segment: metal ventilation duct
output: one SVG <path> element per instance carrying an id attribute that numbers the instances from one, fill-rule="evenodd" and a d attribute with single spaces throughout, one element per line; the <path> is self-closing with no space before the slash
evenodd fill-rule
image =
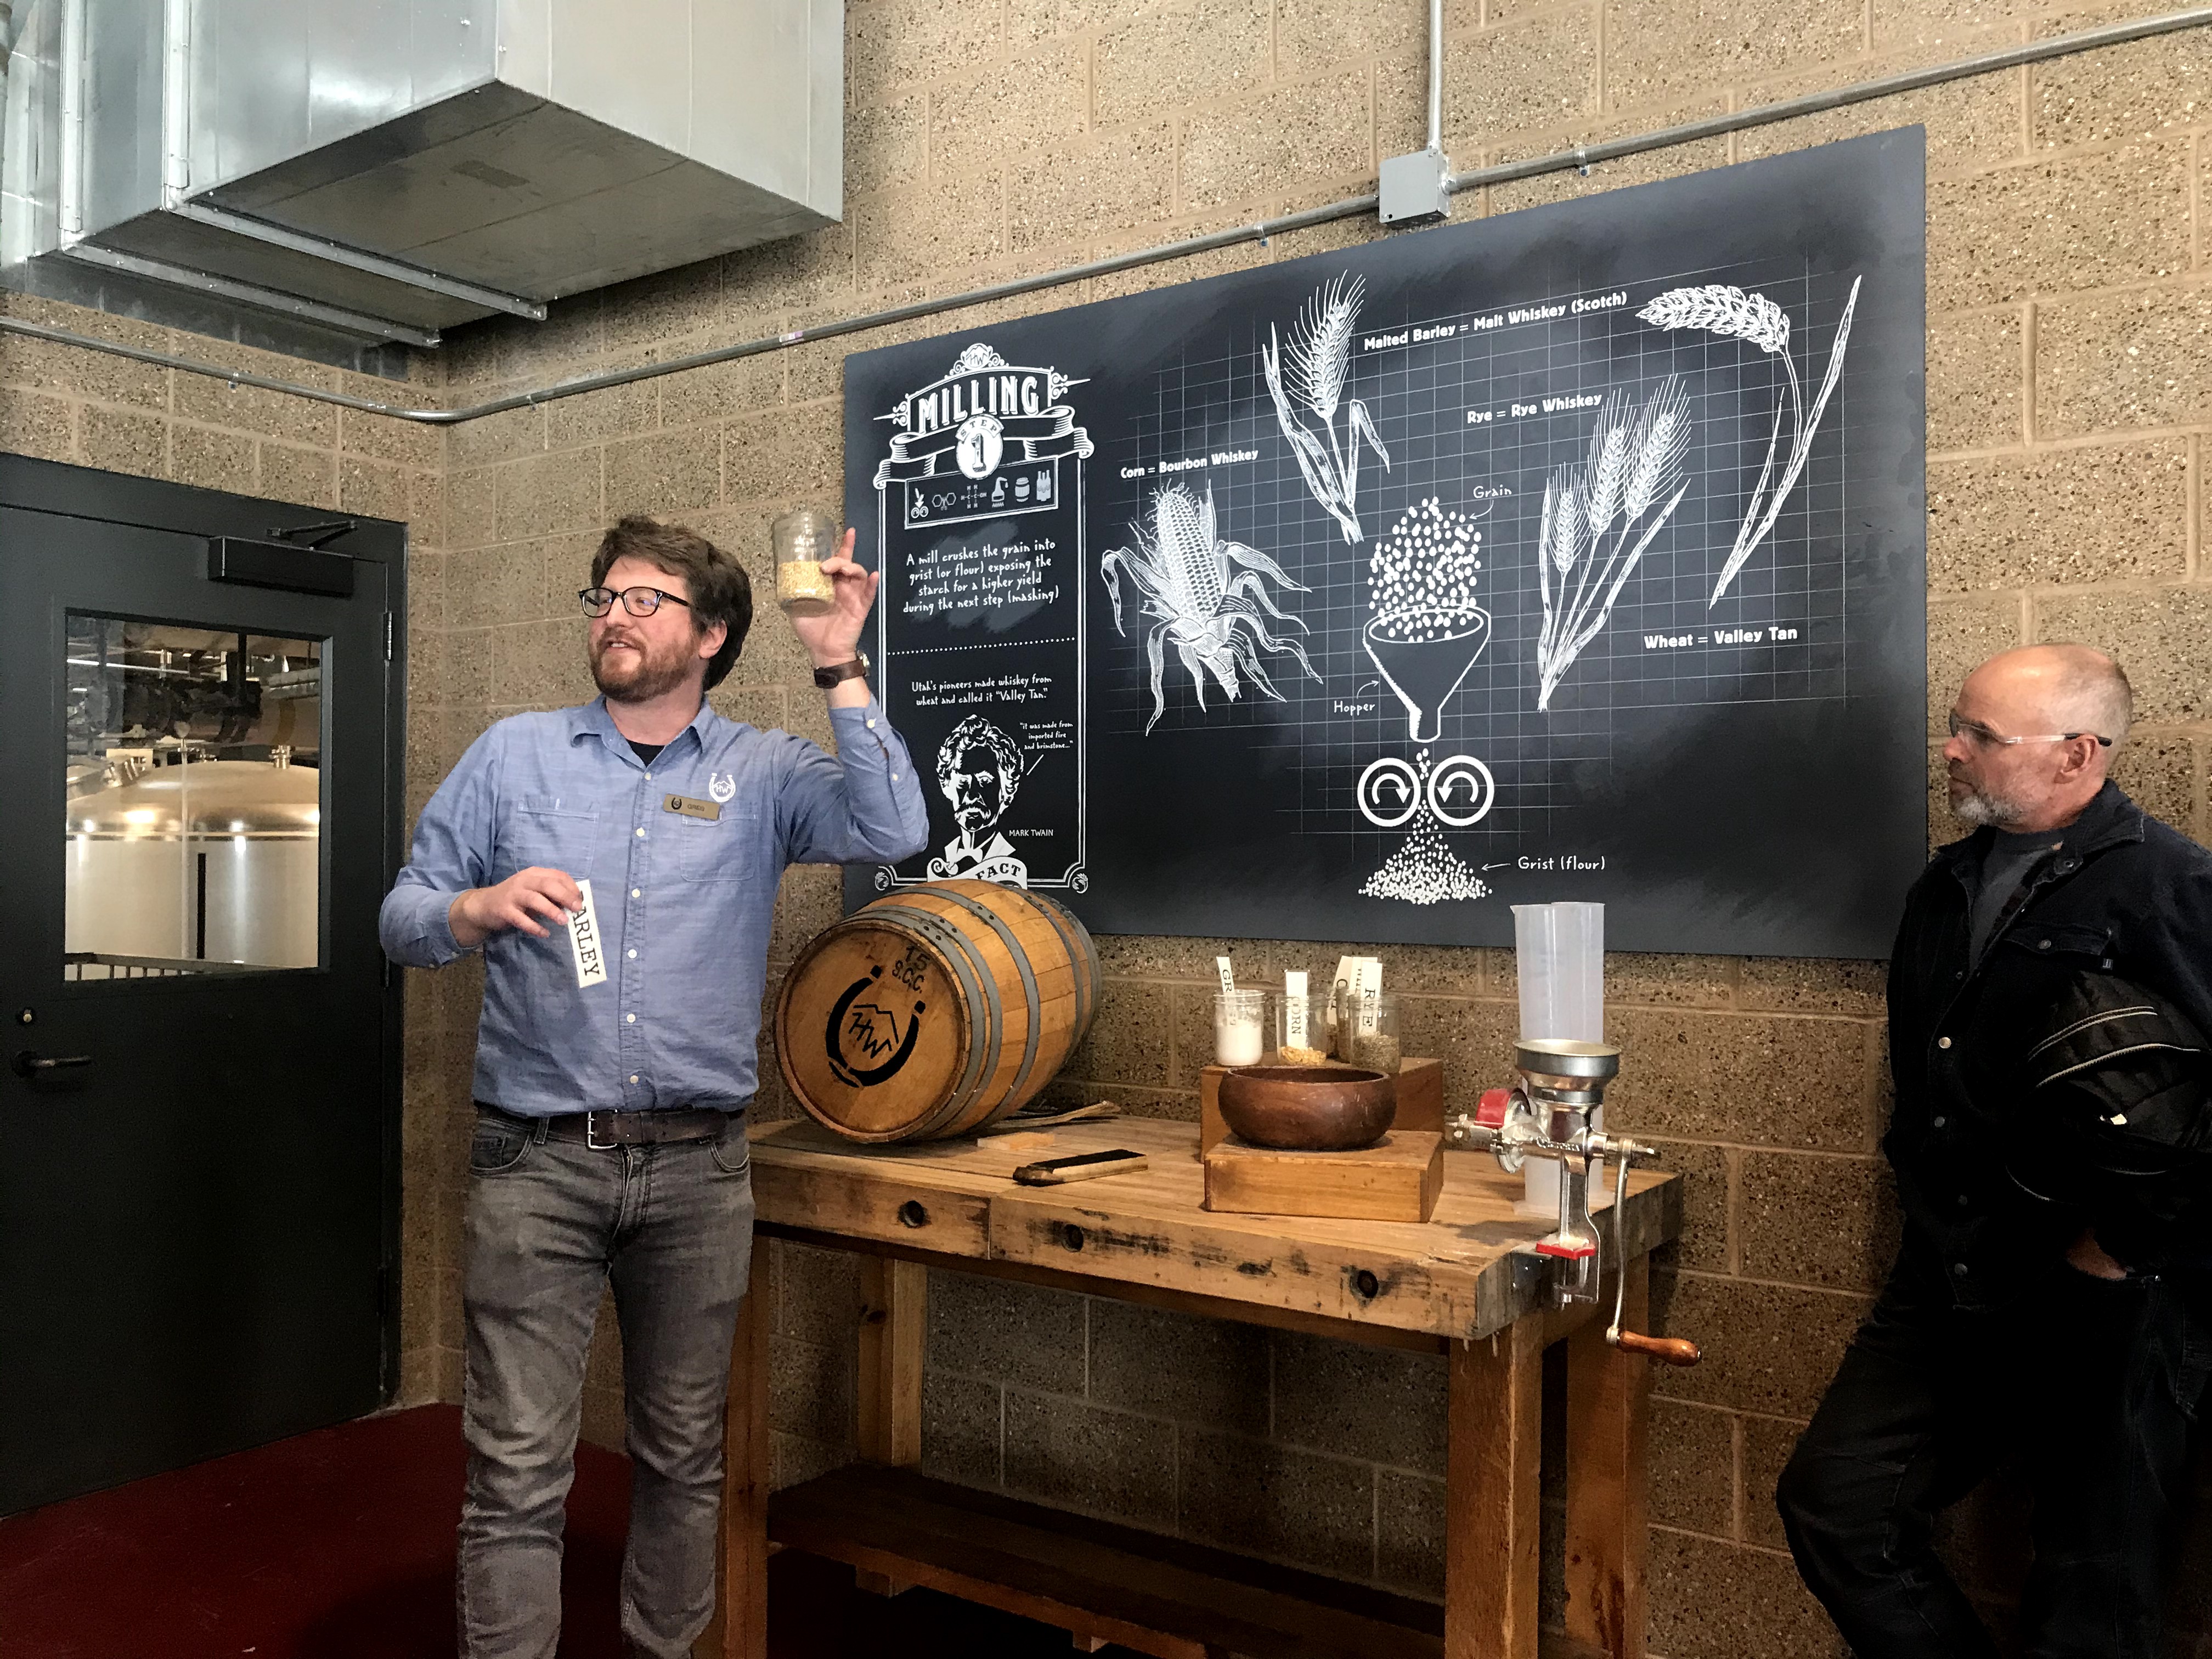
<path id="1" fill-rule="evenodd" d="M 0 208 L 0 281 L 33 261 L 95 265 L 363 336 L 434 345 L 439 328 L 502 312 L 542 319 L 544 301 L 832 223 L 842 215 L 842 0 L 31 0 L 9 70 Z"/>

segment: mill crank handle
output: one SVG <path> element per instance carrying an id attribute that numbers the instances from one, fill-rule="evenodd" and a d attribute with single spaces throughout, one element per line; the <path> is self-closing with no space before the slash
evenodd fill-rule
<path id="1" fill-rule="evenodd" d="M 1627 1172 L 1636 1147 L 1624 1137 L 1620 1143 L 1613 1198 L 1613 1262 L 1616 1283 L 1615 1309 L 1604 1338 L 1608 1344 L 1627 1352 L 1642 1354 L 1672 1366 L 1686 1367 L 1697 1364 L 1702 1357 L 1698 1346 L 1685 1338 L 1656 1337 L 1622 1329 L 1627 1261 L 1625 1226 Z"/>

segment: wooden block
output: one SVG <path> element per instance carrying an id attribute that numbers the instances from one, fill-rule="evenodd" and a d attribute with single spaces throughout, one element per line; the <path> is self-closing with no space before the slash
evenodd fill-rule
<path id="1" fill-rule="evenodd" d="M 1205 1156 L 1206 1207 L 1207 1211 L 1426 1223 L 1434 1213 L 1443 1182 L 1443 1137 L 1430 1132 L 1392 1130 L 1375 1146 L 1354 1152 L 1289 1152 L 1255 1147 L 1231 1135 Z"/>
<path id="2" fill-rule="evenodd" d="M 1396 1088 L 1396 1107 L 1392 1126 L 1395 1129 L 1442 1133 L 1444 1127 L 1443 1090 L 1440 1059 L 1407 1057 L 1402 1058 Z"/>
<path id="3" fill-rule="evenodd" d="M 1211 1152 L 1229 1133 L 1219 1111 L 1218 1100 L 1219 1085 L 1228 1068 L 1209 1064 L 1202 1069 L 1200 1090 L 1200 1157 Z"/>
<path id="4" fill-rule="evenodd" d="M 1443 1127 L 1443 1094 L 1440 1060 L 1433 1058 L 1406 1057 L 1401 1059 L 1393 1128 L 1442 1133 Z M 1210 1064 L 1202 1070 L 1200 1092 L 1200 1153 L 1202 1158 L 1230 1134 L 1218 1109 L 1219 1083 L 1227 1068 Z M 1263 1063 L 1274 1063 L 1274 1055 L 1263 1056 Z"/>

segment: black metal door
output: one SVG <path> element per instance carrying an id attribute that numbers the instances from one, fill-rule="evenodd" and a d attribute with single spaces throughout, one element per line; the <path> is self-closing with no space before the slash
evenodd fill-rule
<path id="1" fill-rule="evenodd" d="M 364 521 L 333 535 L 326 552 L 289 551 L 271 527 L 307 523 L 303 510 L 9 459 L 0 468 L 0 1515 L 362 1414 L 386 1398 L 395 1367 L 396 1010 L 374 933 L 397 824 L 392 616 L 404 567 L 401 528 Z"/>

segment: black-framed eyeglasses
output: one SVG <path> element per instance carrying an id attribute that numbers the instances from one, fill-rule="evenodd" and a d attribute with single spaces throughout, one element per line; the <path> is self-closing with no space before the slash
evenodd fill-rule
<path id="1" fill-rule="evenodd" d="M 586 616 L 596 619 L 609 613 L 618 597 L 629 616 L 641 617 L 652 616 L 664 601 L 690 609 L 689 600 L 653 587 L 639 586 L 617 592 L 604 586 L 579 590 L 578 597 Z"/>
<path id="2" fill-rule="evenodd" d="M 2093 738 L 2101 748 L 2112 746 L 2112 739 L 2094 732 L 2083 731 L 2051 734 L 2011 736 L 2001 735 L 1978 723 L 1963 719 L 1954 709 L 1948 716 L 1948 728 L 1950 737 L 1965 736 L 1978 746 L 1991 747 L 2070 741 L 2080 738 Z"/>

